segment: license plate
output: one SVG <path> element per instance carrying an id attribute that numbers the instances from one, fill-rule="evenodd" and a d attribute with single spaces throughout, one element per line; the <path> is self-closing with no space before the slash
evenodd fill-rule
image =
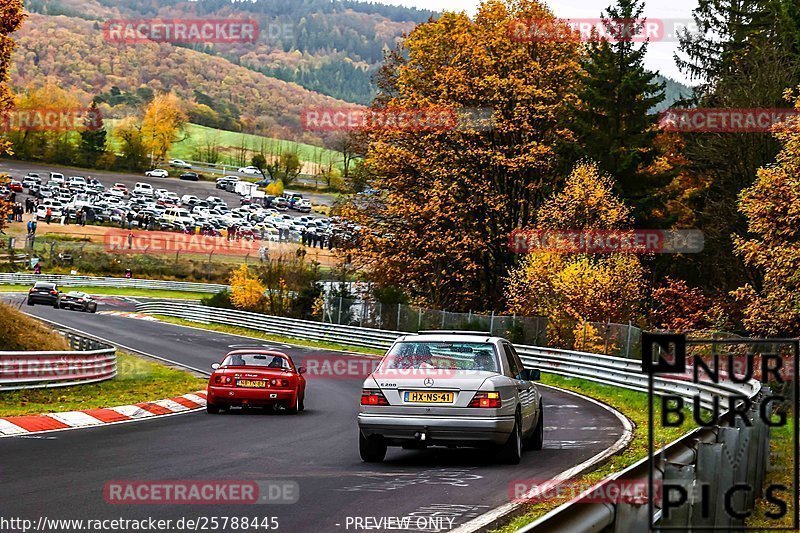
<path id="1" fill-rule="evenodd" d="M 267 385 L 265 381 L 261 380 L 237 380 L 237 386 L 241 387 L 250 388 L 263 388 Z"/>
<path id="2" fill-rule="evenodd" d="M 424 391 L 406 391 L 404 394 L 404 401 L 414 403 L 454 403 L 454 392 Z"/>

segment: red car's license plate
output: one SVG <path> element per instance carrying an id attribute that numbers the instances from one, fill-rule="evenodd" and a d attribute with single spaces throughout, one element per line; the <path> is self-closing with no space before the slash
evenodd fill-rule
<path id="1" fill-rule="evenodd" d="M 237 380 L 236 384 L 238 387 L 255 388 L 262 388 L 266 387 L 267 383 L 262 380 Z"/>

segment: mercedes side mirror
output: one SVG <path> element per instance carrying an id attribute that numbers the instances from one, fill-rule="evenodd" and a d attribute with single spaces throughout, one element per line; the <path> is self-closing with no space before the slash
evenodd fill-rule
<path id="1" fill-rule="evenodd" d="M 211 366 L 211 368 L 215 370 L 220 368 L 220 363 L 213 363 Z"/>
<path id="2" fill-rule="evenodd" d="M 302 374 L 306 373 L 307 369 L 305 368 L 307 367 L 301 366 L 296 370 L 298 370 L 298 374 Z"/>

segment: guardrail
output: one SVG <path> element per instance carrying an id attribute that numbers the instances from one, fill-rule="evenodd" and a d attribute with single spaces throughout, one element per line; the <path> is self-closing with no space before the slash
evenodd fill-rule
<path id="1" fill-rule="evenodd" d="M 92 383 L 107 380 L 116 376 L 117 372 L 116 348 L 91 338 L 72 333 L 64 333 L 73 351 L 0 351 L 0 391 L 41 388 L 51 388 Z"/>
<path id="2" fill-rule="evenodd" d="M 228 285 L 188 282 L 155 280 L 131 278 L 81 276 L 46 274 L 18 273 L 0 273 L 0 284 L 25 285 L 31 285 L 38 281 L 54 282 L 62 286 L 103 287 L 127 288 L 207 293 L 212 294 L 228 289 Z"/>
<path id="3" fill-rule="evenodd" d="M 139 312 L 169 316 L 201 323 L 214 323 L 251 329 L 271 334 L 301 339 L 332 342 L 348 346 L 387 349 L 397 337 L 408 332 L 375 329 L 280 317 L 250 312 L 171 302 L 157 302 L 140 303 L 135 307 Z M 526 365 L 559 374 L 640 391 L 648 391 L 648 376 L 641 371 L 641 360 L 535 346 L 515 345 L 521 358 Z M 677 394 L 690 398 L 699 393 L 704 406 L 711 407 L 712 394 L 719 394 L 719 389 L 687 381 L 655 377 L 655 391 L 664 394 Z M 752 384 L 747 383 L 723 389 L 729 394 L 743 393 L 753 395 L 757 392 Z"/>
<path id="4" fill-rule="evenodd" d="M 687 374 L 676 378 L 653 376 L 653 391 L 659 395 L 676 395 L 692 399 L 698 395 L 702 408 L 714 408 L 714 398 L 742 395 L 755 400 L 748 416 L 753 426 L 746 426 L 738 420 L 736 427 L 695 430 L 658 451 L 654 460 L 664 461 L 666 466 L 663 480 L 677 479 L 707 481 L 743 480 L 758 488 L 764 479 L 769 447 L 769 432 L 767 426 L 758 422 L 759 399 L 763 393 L 759 382 L 753 380 L 739 384 L 715 384 L 693 383 Z M 397 337 L 406 333 L 278 317 L 248 312 L 166 302 L 150 302 L 137 305 L 138 312 L 169 316 L 206 324 L 213 323 L 241 327 L 287 337 L 334 342 L 344 345 L 382 349 L 388 348 Z M 642 392 L 648 391 L 649 376 L 643 372 L 640 360 L 534 346 L 514 345 L 526 367 Z M 525 527 L 522 531 L 598 531 L 613 525 L 616 531 L 649 531 L 647 504 L 572 502 L 556 509 L 544 517 Z M 648 463 L 646 458 L 602 481 L 601 485 L 620 480 L 638 480 L 647 475 Z M 695 525 L 697 518 L 688 512 L 665 521 L 662 525 L 683 526 Z M 745 448 L 745 459 L 735 464 L 724 463 L 722 457 L 736 458 L 741 452 L 740 444 Z M 710 525 L 733 525 L 719 512 Z M 755 495 L 749 495 L 744 503 L 752 507 Z M 722 509 L 722 503 L 715 500 L 714 509 Z"/>

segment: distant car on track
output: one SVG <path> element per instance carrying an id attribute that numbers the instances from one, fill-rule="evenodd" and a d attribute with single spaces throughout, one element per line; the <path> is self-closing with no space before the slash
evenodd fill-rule
<path id="1" fill-rule="evenodd" d="M 192 168 L 191 164 L 179 159 L 174 159 L 169 161 L 170 166 L 177 168 L 187 169 Z"/>
<path id="2" fill-rule="evenodd" d="M 32 306 L 38 303 L 41 304 L 52 305 L 55 309 L 59 308 L 60 294 L 57 284 L 52 282 L 36 282 L 34 287 L 30 288 L 27 299 L 27 305 Z"/>
<path id="3" fill-rule="evenodd" d="M 59 307 L 63 309 L 78 310 L 84 312 L 95 313 L 97 309 L 97 302 L 89 295 L 83 292 L 77 291 L 71 291 L 61 296 Z"/>
<path id="4" fill-rule="evenodd" d="M 248 167 L 244 167 L 238 168 L 238 172 L 251 175 L 258 175 L 262 174 L 258 167 L 252 166 L 246 166 Z"/>
<path id="5" fill-rule="evenodd" d="M 364 381 L 358 418 L 360 456 L 366 462 L 382 462 L 389 446 L 401 446 L 405 448 L 424 448 L 428 446 L 455 446 L 486 447 L 495 449 L 503 462 L 518 464 L 521 459 L 523 446 L 537 450 L 542 448 L 544 423 L 542 398 L 537 388 L 532 382 L 539 379 L 539 370 L 525 369 L 513 346 L 505 339 L 478 332 L 424 332 L 402 336 L 397 339 L 374 372 Z"/>
<path id="6" fill-rule="evenodd" d="M 305 367 L 295 367 L 291 357 L 281 352 L 259 349 L 242 349 L 229 352 L 221 362 L 211 365 L 214 370 L 209 379 L 207 391 L 207 412 L 214 414 L 233 406 L 248 407 L 252 406 L 280 408 L 291 414 L 297 413 L 304 410 L 304 400 L 306 381 L 303 376 Z"/>
<path id="7" fill-rule="evenodd" d="M 147 177 L 151 177 L 164 178 L 168 177 L 168 173 L 166 170 L 162 169 L 155 169 L 145 172 L 145 176 Z"/>

